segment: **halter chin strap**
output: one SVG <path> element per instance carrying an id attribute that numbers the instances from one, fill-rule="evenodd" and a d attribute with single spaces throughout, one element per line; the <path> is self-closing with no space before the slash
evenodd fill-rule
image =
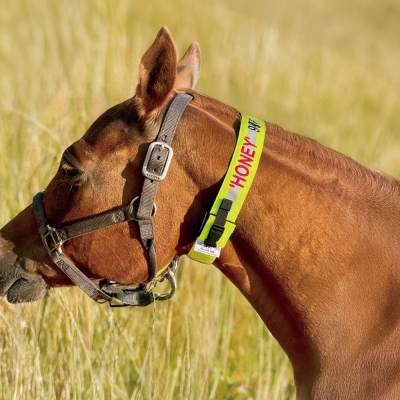
<path id="1" fill-rule="evenodd" d="M 153 219 L 156 210 L 155 199 L 158 183 L 165 178 L 173 155 L 171 144 L 181 117 L 188 104 L 192 99 L 190 95 L 179 93 L 172 100 L 166 113 L 156 140 L 150 144 L 143 166 L 142 171 L 145 178 L 141 195 L 131 201 L 128 206 L 106 212 L 100 215 L 96 216 L 58 228 L 53 227 L 47 222 L 43 204 L 43 192 L 36 194 L 33 199 L 33 210 L 44 246 L 51 259 L 65 274 L 72 282 L 98 303 L 110 302 L 110 306 L 145 306 L 150 304 L 155 300 L 168 300 L 174 293 L 176 288 L 175 273 L 178 262 L 177 256 L 169 266 L 156 276 L 157 266 L 154 245 L 154 232 Z M 66 241 L 79 236 L 120 223 L 133 220 L 138 222 L 141 241 L 147 252 L 149 269 L 149 277 L 147 283 L 128 285 L 103 280 L 98 283 L 93 282 L 70 261 L 64 254 L 62 250 L 62 244 Z M 152 291 L 157 283 L 165 279 L 171 283 L 171 292 L 164 294 L 157 294 Z M 137 213 L 133 204 L 139 200 Z"/>

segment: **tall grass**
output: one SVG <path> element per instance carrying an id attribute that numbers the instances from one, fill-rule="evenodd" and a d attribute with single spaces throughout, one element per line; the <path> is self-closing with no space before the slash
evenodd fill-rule
<path id="1" fill-rule="evenodd" d="M 191 2 L 176 0 L 169 2 L 121 0 L 54 2 L 50 1 L 3 0 L 0 29 L 0 223 L 5 223 L 30 202 L 33 194 L 44 187 L 54 173 L 62 150 L 82 135 L 92 121 L 105 109 L 133 95 L 139 60 L 163 24 L 170 27 L 181 55 L 191 41 L 198 40 L 202 48 L 203 66 L 197 89 L 249 113 L 312 137 L 365 163 L 400 177 L 400 91 L 400 54 L 398 46 L 400 6 L 393 0 L 355 0 L 351 2 L 328 0 L 324 2 L 284 0 L 230 0 Z M 113 309 L 95 304 L 76 289 L 55 290 L 41 301 L 24 305 L 9 305 L 4 299 L 0 300 L 0 399 L 293 399 L 294 387 L 288 360 L 255 313 L 233 286 L 216 269 L 183 261 L 178 275 L 179 291 L 169 302 L 141 309 Z"/>

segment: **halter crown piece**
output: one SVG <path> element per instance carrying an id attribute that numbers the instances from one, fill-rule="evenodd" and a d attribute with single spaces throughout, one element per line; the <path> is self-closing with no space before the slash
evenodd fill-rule
<path id="1" fill-rule="evenodd" d="M 105 212 L 96 216 L 57 228 L 52 227 L 47 220 L 43 204 L 43 193 L 40 192 L 33 197 L 33 209 L 43 244 L 51 259 L 70 280 L 96 302 L 101 303 L 109 302 L 111 306 L 146 306 L 157 300 L 166 300 L 172 297 L 176 290 L 175 272 L 177 268 L 179 258 L 175 257 L 171 263 L 157 274 L 156 254 L 154 248 L 154 233 L 153 218 L 156 212 L 155 199 L 158 183 L 165 178 L 173 155 L 171 144 L 182 114 L 193 97 L 180 92 L 171 100 L 155 142 L 150 143 L 141 172 L 145 178 L 141 195 L 133 199 L 128 206 Z M 195 260 L 209 264 L 219 257 L 221 249 L 225 246 L 235 227 L 235 222 L 255 175 L 261 154 L 266 130 L 263 121 L 243 115 L 238 140 L 225 178 L 211 210 L 206 216 L 200 233 L 188 256 Z M 139 226 L 140 237 L 147 254 L 149 269 L 148 281 L 141 284 L 123 284 L 106 280 L 94 282 L 79 270 L 65 255 L 62 250 L 62 244 L 67 240 L 93 232 L 100 229 L 127 221 L 136 221 Z M 163 294 L 153 293 L 155 286 L 164 279 L 168 280 L 171 286 L 170 292 Z M 136 213 L 135 202 L 139 202 Z"/>

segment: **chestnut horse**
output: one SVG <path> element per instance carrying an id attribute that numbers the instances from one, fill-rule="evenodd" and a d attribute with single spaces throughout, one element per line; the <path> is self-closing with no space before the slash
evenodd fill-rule
<path id="1" fill-rule="evenodd" d="M 399 399 L 400 392 L 400 183 L 395 179 L 367 168 L 350 159 L 311 140 L 289 132 L 273 124 L 266 123 L 266 135 L 260 163 L 252 186 L 236 222 L 236 229 L 213 264 L 235 284 L 257 312 L 288 355 L 292 363 L 298 399 Z M 210 209 L 221 185 L 235 146 L 241 115 L 236 109 L 193 91 L 200 68 L 200 53 L 197 43 L 193 43 L 179 63 L 171 35 L 164 27 L 141 60 L 138 85 L 134 97 L 109 109 L 95 121 L 82 138 L 70 146 L 64 153 L 57 173 L 38 200 L 43 215 L 52 227 L 58 228 L 112 211 L 132 209 L 131 200 L 141 195 L 145 179 L 141 172 L 149 144 L 155 140 L 171 100 L 181 93 L 189 94 L 191 100 L 182 114 L 172 144 L 174 154 L 167 176 L 159 185 L 156 197 L 157 213 L 154 218 L 154 246 L 141 239 L 137 218 L 93 231 L 65 242 L 61 248 L 65 257 L 93 282 L 104 279 L 125 284 L 144 283 L 177 256 L 189 253 L 204 216 Z M 12 303 L 32 301 L 44 295 L 50 287 L 71 285 L 70 279 L 52 261 L 43 245 L 34 214 L 34 208 L 31 204 L 0 230 L 0 293 Z M 43 240 L 51 253 L 58 246 L 56 237 L 51 235 Z"/>

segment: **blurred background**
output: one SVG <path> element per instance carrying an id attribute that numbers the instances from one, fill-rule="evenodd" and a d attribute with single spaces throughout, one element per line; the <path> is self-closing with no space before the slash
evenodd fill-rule
<path id="1" fill-rule="evenodd" d="M 44 188 L 56 170 L 61 153 L 73 141 L 82 136 L 92 121 L 106 109 L 134 95 L 140 59 L 163 25 L 169 27 L 181 56 L 192 41 L 197 40 L 202 48 L 202 70 L 196 89 L 250 114 L 312 138 L 365 164 L 400 178 L 400 3 L 396 0 L 324 0 L 209 0 L 195 1 L 173 0 L 168 2 L 123 0 L 52 1 L 2 0 L 0 19 L 0 226 L 31 202 L 33 194 Z M 11 399 L 294 399 L 294 386 L 289 362 L 256 314 L 233 286 L 213 267 L 185 262 L 180 264 L 178 293 L 168 302 L 143 309 L 113 309 L 95 304 L 75 289 L 54 290 L 46 298 L 31 304 L 10 306 L 4 299 L 0 299 L 0 398 Z"/>

